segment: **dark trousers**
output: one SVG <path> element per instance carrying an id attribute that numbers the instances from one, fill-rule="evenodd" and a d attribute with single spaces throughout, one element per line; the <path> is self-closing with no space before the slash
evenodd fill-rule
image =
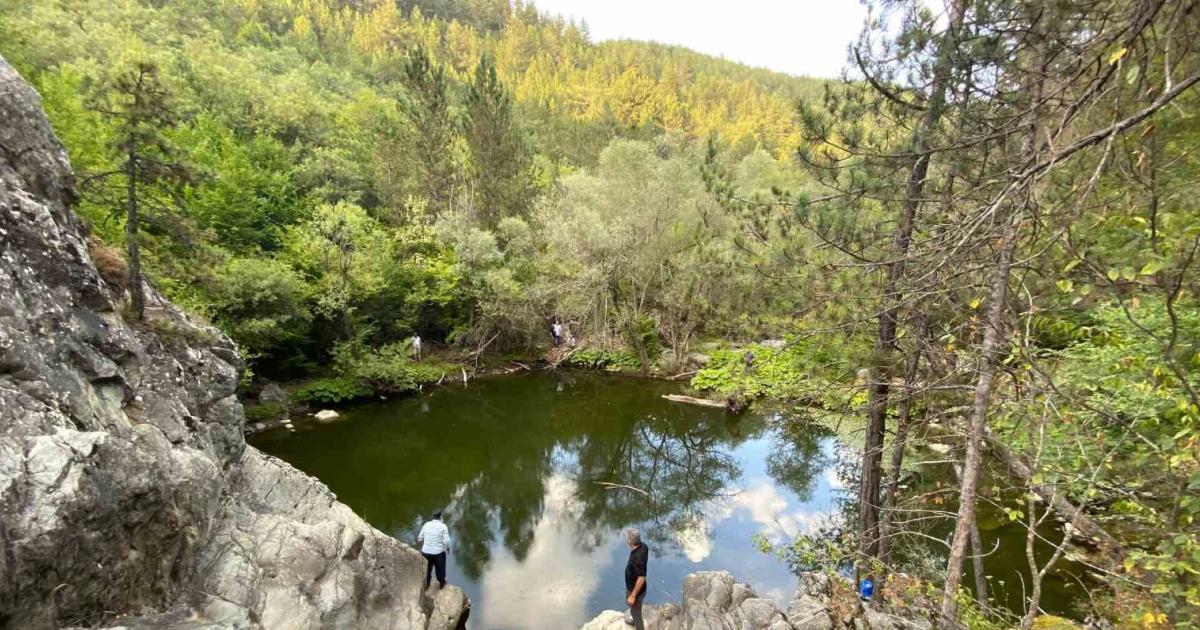
<path id="1" fill-rule="evenodd" d="M 427 589 L 431 579 L 431 575 L 436 569 L 436 575 L 440 586 L 444 588 L 446 584 L 446 561 L 447 559 L 445 551 L 437 554 L 422 554 L 427 561 L 427 568 L 424 585 Z"/>
<path id="2" fill-rule="evenodd" d="M 645 597 L 645 588 L 636 596 L 634 606 L 630 606 L 630 610 L 635 630 L 645 630 L 642 610 Z"/>

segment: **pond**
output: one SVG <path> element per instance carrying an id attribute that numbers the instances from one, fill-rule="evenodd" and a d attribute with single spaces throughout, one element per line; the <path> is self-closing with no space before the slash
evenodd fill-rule
<path id="1" fill-rule="evenodd" d="M 473 629 L 575 629 L 602 610 L 623 608 L 624 527 L 639 527 L 651 546 L 648 603 L 678 601 L 685 574 L 699 570 L 724 569 L 785 606 L 796 581 L 784 561 L 756 549 L 755 534 L 777 543 L 835 517 L 843 485 L 836 472 L 839 458 L 854 457 L 827 429 L 809 423 L 788 429 L 769 414 L 749 412 L 736 417 L 719 410 L 669 403 L 661 395 L 679 391 L 675 384 L 581 372 L 544 372 L 439 388 L 418 396 L 366 404 L 350 409 L 334 424 L 299 423 L 295 432 L 278 430 L 253 437 L 254 445 L 321 479 L 351 508 L 378 529 L 412 544 L 426 515 L 444 509 L 453 540 L 448 575 L 474 602 L 470 625 Z M 989 557 L 989 569 L 1023 558 L 1023 547 Z M 985 542 L 1013 534 L 999 526 L 984 533 Z M 1056 600 L 1056 581 L 1046 597 Z"/>

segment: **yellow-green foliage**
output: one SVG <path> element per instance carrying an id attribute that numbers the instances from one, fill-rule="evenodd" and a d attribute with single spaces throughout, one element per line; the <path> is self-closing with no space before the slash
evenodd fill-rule
<path id="1" fill-rule="evenodd" d="M 305 373 L 327 360 L 333 345 L 369 331 L 370 345 L 381 346 L 419 332 L 429 338 L 477 347 L 501 333 L 489 350 L 528 348 L 551 310 L 576 318 L 605 291 L 616 290 L 617 302 L 634 303 L 663 258 L 672 264 L 663 290 L 653 292 L 654 314 L 604 303 L 621 312 L 595 314 L 616 336 L 628 333 L 625 323 L 652 320 L 685 342 L 697 323 L 729 331 L 735 312 L 725 295 L 764 295 L 764 291 L 716 282 L 732 276 L 734 248 L 715 237 L 728 227 L 705 193 L 689 145 L 712 135 L 722 139 L 733 161 L 754 153 L 749 188 L 794 184 L 794 166 L 773 168 L 798 142 L 791 109 L 797 95 L 817 96 L 824 82 L 759 70 L 674 47 L 632 42 L 591 43 L 584 29 L 521 4 L 468 0 L 350 3 L 333 0 L 230 0 L 218 2 L 126 0 L 0 1 L 0 51 L 41 91 L 51 121 L 82 176 L 118 170 L 108 149 L 117 129 L 93 108 L 110 73 L 146 61 L 158 66 L 180 123 L 158 130 L 197 177 L 142 239 L 144 269 L 152 282 L 172 299 L 208 316 L 241 344 L 260 372 Z M 78 209 L 101 241 L 119 247 L 124 239 L 122 221 L 110 202 L 86 197 Z M 588 211 L 601 212 L 608 205 L 630 215 L 611 250 L 600 249 L 609 230 L 583 231 Z M 558 225 L 567 232 L 562 251 L 600 254 L 578 262 L 565 255 L 534 261 Z M 653 260 L 638 259 L 606 276 L 602 271 L 630 252 L 648 252 Z M 626 199 L 630 191 L 663 191 L 675 207 L 649 194 Z M 457 239 L 434 233 L 433 225 L 454 225 Z M 529 287 L 535 278 L 559 279 L 561 286 Z M 464 223 L 447 214 L 468 207 Z"/>
<path id="2" fill-rule="evenodd" d="M 848 361 L 846 357 L 838 358 L 811 341 L 795 340 L 778 349 L 756 344 L 743 347 L 722 349 L 711 353 L 709 364 L 692 378 L 691 385 L 698 390 L 710 391 L 722 396 L 733 396 L 745 399 L 766 398 L 776 401 L 794 401 L 833 406 L 844 402 L 844 391 L 833 388 Z M 747 352 L 753 355 L 752 361 L 747 365 Z"/>
<path id="3" fill-rule="evenodd" d="M 1034 619 L 1031 628 L 1033 630 L 1077 630 L 1083 626 L 1061 617 L 1050 615 L 1042 615 Z"/>

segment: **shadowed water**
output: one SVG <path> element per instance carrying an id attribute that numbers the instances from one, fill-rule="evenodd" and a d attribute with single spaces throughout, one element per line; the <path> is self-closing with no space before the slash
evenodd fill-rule
<path id="1" fill-rule="evenodd" d="M 623 608 L 624 527 L 640 527 L 652 548 L 647 602 L 678 601 L 686 573 L 720 568 L 753 585 L 759 594 L 786 605 L 796 580 L 784 562 L 755 548 L 755 534 L 777 543 L 832 518 L 842 487 L 835 470 L 841 449 L 830 432 L 812 424 L 786 430 L 771 417 L 751 412 L 740 416 L 666 401 L 660 396 L 679 391 L 677 385 L 590 373 L 558 372 L 489 379 L 433 390 L 423 395 L 357 406 L 331 424 L 301 423 L 295 432 L 277 431 L 254 437 L 253 444 L 324 481 L 342 500 L 375 527 L 412 544 L 426 515 L 444 508 L 453 539 L 448 581 L 461 586 L 474 603 L 470 626 L 477 629 L 574 629 L 602 610 Z M 1003 548 L 989 557 L 989 574 L 1016 576 L 1024 559 L 1022 530 L 985 526 L 985 544 L 1000 540 Z M 1070 594 L 1056 577 L 1048 587 L 1046 607 L 1056 610 Z M 1021 591 L 998 588 L 1001 602 L 1019 608 Z"/>

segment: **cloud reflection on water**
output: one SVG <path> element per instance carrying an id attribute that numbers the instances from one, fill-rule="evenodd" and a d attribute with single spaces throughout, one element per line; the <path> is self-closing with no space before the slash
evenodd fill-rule
<path id="1" fill-rule="evenodd" d="M 685 556 L 693 563 L 700 563 L 711 555 L 713 548 L 711 532 L 731 517 L 737 516 L 749 519 L 759 525 L 760 532 L 771 544 L 780 544 L 799 535 L 809 533 L 831 522 L 834 515 L 831 508 L 820 510 L 804 509 L 782 491 L 771 478 L 760 477 L 744 488 L 733 486 L 727 488 L 722 497 L 709 502 L 703 512 L 703 516 L 695 518 L 676 531 L 674 537 Z M 831 490 L 837 488 L 826 479 Z"/>
<path id="2" fill-rule="evenodd" d="M 612 555 L 607 548 L 599 547 L 586 551 L 579 545 L 578 518 L 579 504 L 576 498 L 576 482 L 558 472 L 545 479 L 545 509 L 532 534 L 533 541 L 523 560 L 517 560 L 511 552 L 501 549 L 495 553 L 481 581 L 482 598 L 492 604 L 480 610 L 481 626 L 491 628 L 527 628 L 531 630 L 556 630 L 579 627 L 588 619 L 587 601 L 598 585 L 601 573 L 612 563 Z"/>

